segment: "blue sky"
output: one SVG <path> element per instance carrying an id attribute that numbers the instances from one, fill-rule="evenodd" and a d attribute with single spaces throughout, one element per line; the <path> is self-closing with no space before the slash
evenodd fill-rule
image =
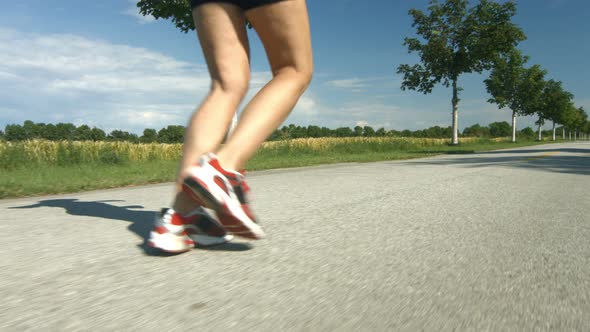
<path id="1" fill-rule="evenodd" d="M 121 129 L 139 133 L 145 128 L 158 129 L 170 124 L 185 124 L 190 114 L 207 93 L 209 80 L 202 54 L 194 32 L 184 34 L 167 21 L 156 21 L 139 16 L 133 0 L 74 1 L 70 0 L 29 0 L 11 1 L 2 0 L 0 16 L 0 130 L 7 124 L 29 120 L 48 123 L 69 122 L 100 127 L 107 131 Z M 391 129 L 422 129 L 434 125 L 449 126 L 451 119 L 450 90 L 439 86 L 429 95 L 400 89 L 401 77 L 395 73 L 401 63 L 416 63 L 419 59 L 402 45 L 405 36 L 415 36 L 408 10 L 413 7 L 426 10 L 428 1 L 374 0 L 308 0 L 315 65 L 314 81 L 284 124 L 317 125 L 331 127 L 366 125 Z M 587 79 L 590 75 L 590 3 L 586 0 L 518 0 L 518 13 L 514 20 L 525 32 L 528 38 L 519 47 L 532 58 L 528 64 L 539 64 L 549 72 L 547 77 L 562 81 L 566 90 L 574 93 L 576 105 L 590 109 L 590 94 L 587 88 Z M 486 124 L 496 121 L 509 121 L 511 113 L 486 102 L 488 98 L 483 82 L 485 75 L 471 74 L 460 77 L 460 82 L 464 89 L 461 96 L 459 123 L 461 129 L 475 123 Z M 250 96 L 270 78 L 264 51 L 254 32 L 249 30 L 252 52 L 252 80 Z M 533 126 L 534 118 L 520 118 L 518 127 Z"/>

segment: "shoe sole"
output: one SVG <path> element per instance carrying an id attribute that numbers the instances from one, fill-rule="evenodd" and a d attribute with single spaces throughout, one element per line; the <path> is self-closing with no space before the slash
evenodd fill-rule
<path id="1" fill-rule="evenodd" d="M 228 205 L 227 202 L 234 202 L 225 192 L 220 194 L 222 201 L 220 202 L 208 189 L 207 185 L 196 179 L 189 177 L 183 181 L 183 191 L 189 195 L 193 200 L 201 202 L 204 207 L 214 210 L 218 214 L 219 222 L 230 232 L 237 236 L 252 239 L 260 239 L 264 237 L 264 233 L 260 226 L 250 220 L 239 205 L 233 204 Z M 242 215 L 246 218 L 239 218 L 239 215 Z"/>
<path id="2" fill-rule="evenodd" d="M 229 242 L 233 239 L 233 235 L 229 234 L 223 237 L 218 237 L 200 234 L 190 234 L 188 235 L 195 243 L 195 247 L 208 247 L 220 245 L 225 244 Z"/>
<path id="3" fill-rule="evenodd" d="M 152 231 L 150 233 L 150 238 L 147 243 L 150 246 L 161 250 L 170 253 L 183 253 L 191 250 L 195 246 L 187 243 L 185 238 L 171 233 L 166 233 L 162 234 Z"/>

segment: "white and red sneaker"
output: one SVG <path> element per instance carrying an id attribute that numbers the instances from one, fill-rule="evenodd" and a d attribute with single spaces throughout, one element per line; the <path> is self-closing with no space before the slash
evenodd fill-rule
<path id="1" fill-rule="evenodd" d="M 165 208 L 156 216 L 153 230 L 150 233 L 150 238 L 148 241 L 148 245 L 170 253 L 180 253 L 188 251 L 196 246 L 194 242 L 187 234 L 185 228 L 185 219 L 180 214 L 176 213 L 173 209 Z"/>
<path id="2" fill-rule="evenodd" d="M 244 180 L 244 176 L 238 172 L 225 170 L 221 166 L 217 158 L 214 154 L 210 153 L 201 157 L 200 163 L 189 170 L 189 176 L 184 180 L 183 187 L 184 192 L 197 201 L 202 203 L 204 207 L 212 209 L 216 212 L 220 222 L 226 230 L 238 236 L 253 239 L 259 239 L 264 236 L 264 232 L 261 227 L 257 223 L 248 205 L 245 195 L 249 190 Z"/>
<path id="3" fill-rule="evenodd" d="M 216 220 L 214 211 L 207 211 L 205 208 L 199 207 L 184 217 L 185 221 L 185 230 L 188 236 L 195 242 L 197 247 L 206 247 L 218 245 L 226 243 L 233 239 L 233 235 L 229 234 L 220 223 Z"/>

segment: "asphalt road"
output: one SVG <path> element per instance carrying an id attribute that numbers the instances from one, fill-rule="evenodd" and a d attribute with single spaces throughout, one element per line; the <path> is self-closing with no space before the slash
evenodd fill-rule
<path id="1" fill-rule="evenodd" d="M 0 201 L 0 331 L 210 331 L 232 329 L 247 331 L 352 331 L 545 330 L 590 330 L 590 144 L 581 142 L 465 155 L 448 155 L 411 161 L 336 165 L 250 173 L 250 182 L 254 196 L 253 206 L 269 236 L 258 242 L 237 241 L 213 250 L 200 249 L 176 256 L 162 255 L 144 245 L 154 212 L 170 201 L 172 185 L 168 184 L 47 197 Z"/>

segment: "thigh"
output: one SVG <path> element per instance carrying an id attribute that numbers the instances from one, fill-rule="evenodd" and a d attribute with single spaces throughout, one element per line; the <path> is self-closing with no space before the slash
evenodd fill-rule
<path id="1" fill-rule="evenodd" d="M 249 52 L 248 39 L 245 26 L 246 23 L 244 14 L 239 6 L 227 2 L 206 2 L 196 6 L 193 10 L 193 16 L 197 33 L 212 80 L 225 80 L 228 76 L 243 75 L 247 78 L 249 74 Z"/>
<path id="2" fill-rule="evenodd" d="M 305 0 L 284 0 L 253 8 L 245 12 L 247 18 L 258 34 L 265 48 L 273 74 L 285 67 L 294 67 L 296 70 L 311 73 L 313 69 L 312 50 L 308 14 Z"/>

